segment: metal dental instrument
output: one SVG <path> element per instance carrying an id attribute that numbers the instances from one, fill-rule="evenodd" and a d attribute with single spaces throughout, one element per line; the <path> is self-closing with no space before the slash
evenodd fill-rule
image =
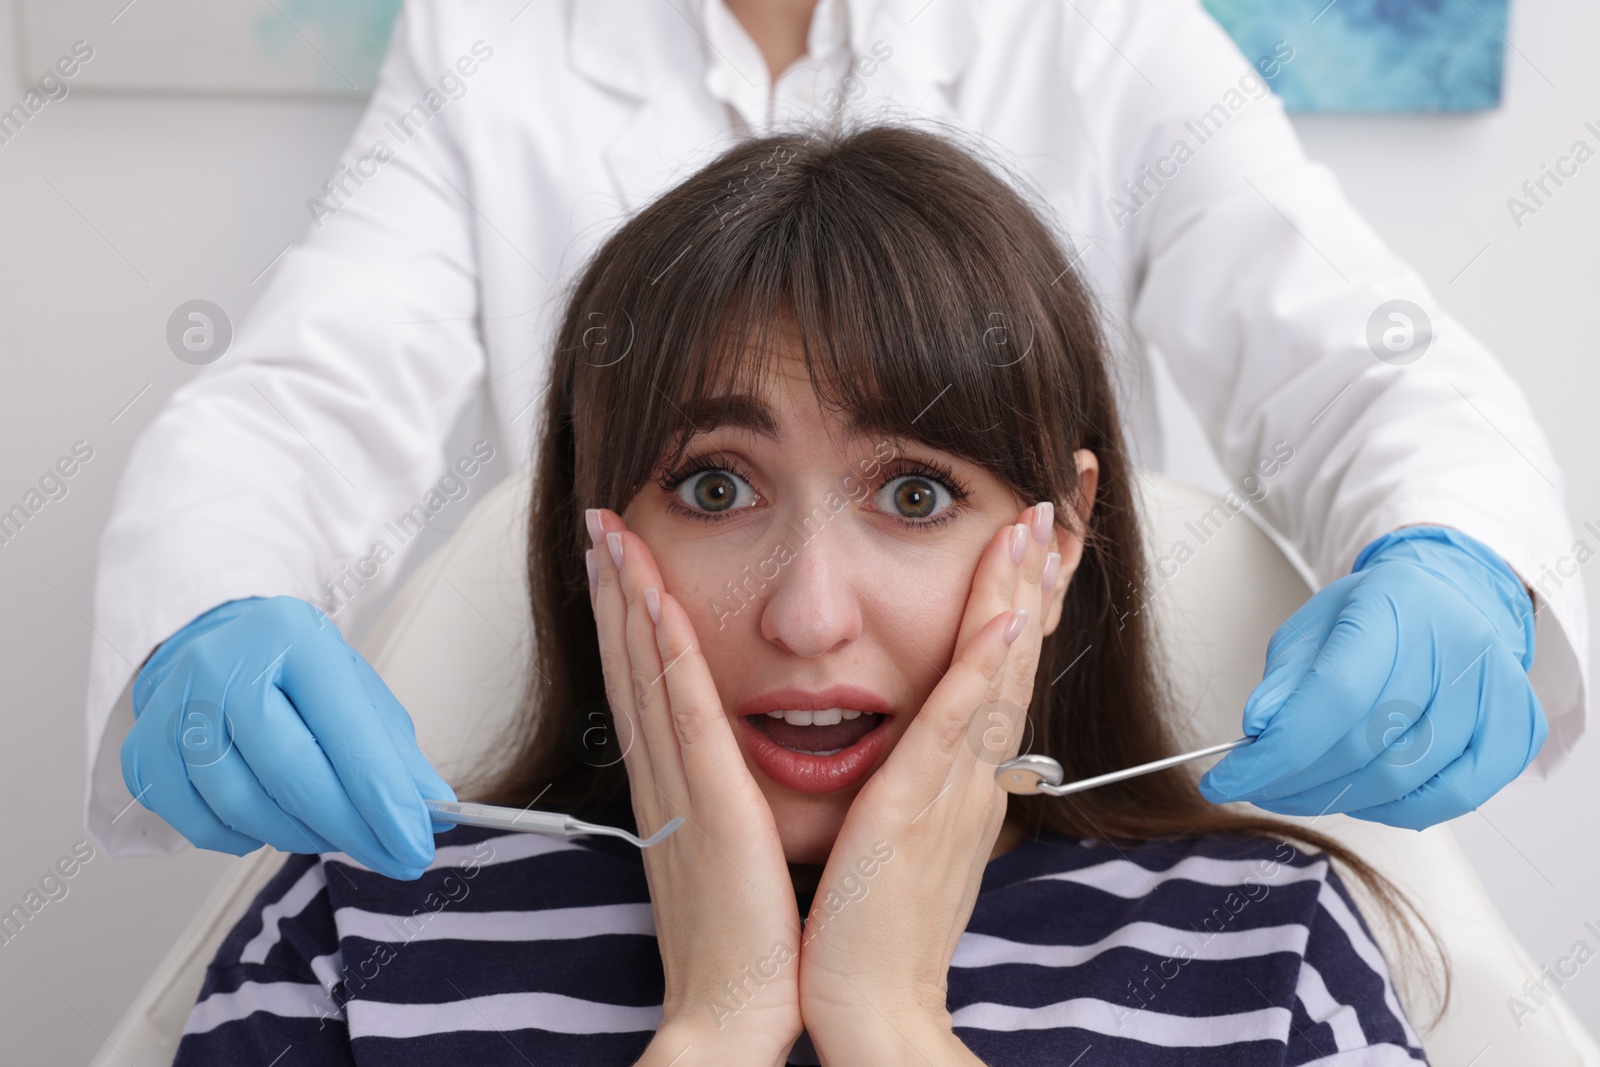
<path id="1" fill-rule="evenodd" d="M 589 823 L 562 813 L 526 810 L 468 802 L 453 802 L 424 798 L 425 807 L 449 821 L 467 825 L 501 829 L 570 836 L 585 834 L 596 834 L 620 837 L 642 849 L 658 844 L 674 833 L 685 821 L 683 816 L 675 817 L 650 837 L 643 839 L 620 828 Z"/>
<path id="2" fill-rule="evenodd" d="M 1179 765 L 1208 756 L 1218 755 L 1253 742 L 1256 736 L 1245 736 L 1235 740 L 1062 785 L 1064 770 L 1056 759 L 1038 754 L 1025 754 L 1000 764 L 995 773 L 997 784 L 1011 794 L 1063 796 Z"/>

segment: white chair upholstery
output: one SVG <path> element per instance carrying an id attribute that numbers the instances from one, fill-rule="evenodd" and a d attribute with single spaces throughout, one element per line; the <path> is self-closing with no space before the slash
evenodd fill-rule
<path id="1" fill-rule="evenodd" d="M 520 474 L 497 487 L 471 512 L 463 527 L 401 589 L 361 648 L 415 719 L 421 748 L 451 782 L 496 742 L 523 689 L 530 641 L 524 562 L 528 475 Z M 1243 701 L 1260 677 L 1267 640 L 1276 627 L 1309 595 L 1309 589 L 1273 541 L 1244 514 L 1235 514 L 1210 494 L 1160 476 L 1144 475 L 1140 486 L 1152 561 L 1160 565 L 1149 601 L 1186 715 L 1183 730 L 1196 745 L 1238 736 Z M 1447 943 L 1455 981 L 1451 1008 L 1438 1027 L 1422 1035 L 1432 1063 L 1478 1067 L 1600 1067 L 1600 1050 L 1559 999 L 1516 1024 L 1505 1003 L 1537 970 L 1501 920 L 1447 827 L 1415 833 L 1329 814 L 1315 825 L 1353 848 L 1408 892 Z M 264 849 L 236 861 L 119 1024 L 92 1067 L 169 1065 L 207 965 L 225 935 L 281 861 L 280 854 Z M 1402 970 L 1406 961 L 1386 942 L 1391 969 Z M 1193 555 L 1180 565 L 1172 563 L 1180 540 Z"/>

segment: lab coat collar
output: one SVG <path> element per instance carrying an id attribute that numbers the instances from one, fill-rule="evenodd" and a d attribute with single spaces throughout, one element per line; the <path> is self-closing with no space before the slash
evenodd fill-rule
<path id="1" fill-rule="evenodd" d="M 674 59 L 683 44 L 693 45 L 708 64 L 711 60 L 705 38 L 705 5 L 724 0 L 685 0 L 640 5 L 637 0 L 571 0 L 569 52 L 574 68 L 585 77 L 620 94 L 644 99 L 687 72 Z M 843 0 L 848 14 L 849 42 L 853 55 L 867 55 L 874 41 L 882 40 L 894 49 L 893 63 L 902 78 L 947 85 L 959 78 L 973 57 L 977 43 L 977 22 L 970 0 Z M 705 68 L 703 64 L 693 75 L 703 79 Z"/>
<path id="2" fill-rule="evenodd" d="M 708 108 L 704 83 L 712 58 L 704 32 L 704 5 L 724 0 L 686 0 L 641 4 L 636 0 L 570 0 L 569 53 L 574 69 L 598 85 L 637 101 L 634 112 L 605 146 L 603 156 L 625 210 L 636 210 L 662 189 L 664 161 L 686 160 L 725 133 L 726 119 L 719 106 Z M 946 90 L 960 77 L 976 52 L 978 28 L 970 0 L 846 0 L 851 53 L 857 57 L 868 55 L 879 40 L 893 49 L 892 58 L 865 80 L 866 94 L 852 109 L 878 98 L 913 105 L 920 116 L 948 122 L 955 117 Z M 685 54 L 702 57 L 698 64 L 684 65 Z"/>
<path id="3" fill-rule="evenodd" d="M 856 56 L 870 54 L 873 43 L 880 40 L 894 49 L 892 65 L 899 78 L 947 87 L 959 79 L 976 54 L 979 30 L 972 0 L 849 0 L 850 46 Z"/>

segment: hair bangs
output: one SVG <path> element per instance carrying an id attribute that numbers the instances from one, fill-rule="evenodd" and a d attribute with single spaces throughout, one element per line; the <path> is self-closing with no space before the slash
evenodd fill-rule
<path id="1" fill-rule="evenodd" d="M 633 271 L 623 278 L 597 262 L 594 292 L 625 312 L 626 353 L 579 360 L 576 407 L 614 412 L 630 424 L 626 433 L 587 436 L 591 447 L 579 445 L 576 484 L 601 490 L 594 503 L 622 510 L 643 485 L 680 461 L 714 398 L 741 394 L 760 397 L 779 357 L 793 350 L 802 358 L 818 401 L 851 431 L 918 443 L 980 464 L 1019 492 L 1059 494 L 1076 480 L 1060 481 L 1061 459 L 1081 442 L 1081 428 L 1041 420 L 1046 391 L 1072 395 L 1072 383 L 1049 380 L 1069 360 L 1060 343 L 1063 321 L 1085 322 L 1081 307 L 1052 308 L 1040 279 L 1018 264 L 1014 249 L 1034 235 L 1019 232 L 981 196 L 948 195 L 935 204 L 904 194 L 894 159 L 864 155 L 841 168 L 825 153 L 793 154 L 731 212 L 714 196 L 712 212 L 682 212 L 653 225 L 648 207 L 635 223 Z M 1046 449 L 1029 448 L 1019 423 L 1052 439 Z M 611 321 L 617 314 L 593 307 L 589 319 Z"/>

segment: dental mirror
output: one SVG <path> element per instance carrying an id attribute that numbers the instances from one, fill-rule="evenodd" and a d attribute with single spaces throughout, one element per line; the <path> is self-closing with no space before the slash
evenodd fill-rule
<path id="1" fill-rule="evenodd" d="M 1006 792 L 1018 795 L 1038 795 L 1063 796 L 1175 766 L 1208 756 L 1218 755 L 1255 741 L 1254 735 L 1246 737 L 1063 785 L 1064 770 L 1056 759 L 1039 754 L 1025 754 L 1000 764 L 995 773 L 997 784 Z"/>
<path id="2" fill-rule="evenodd" d="M 1050 757 L 1037 754 L 1025 754 L 1000 765 L 996 772 L 996 778 L 1002 789 L 1010 793 L 1022 795 L 1037 794 L 1046 784 L 1053 787 L 1061 784 L 1064 772 L 1059 762 Z"/>

